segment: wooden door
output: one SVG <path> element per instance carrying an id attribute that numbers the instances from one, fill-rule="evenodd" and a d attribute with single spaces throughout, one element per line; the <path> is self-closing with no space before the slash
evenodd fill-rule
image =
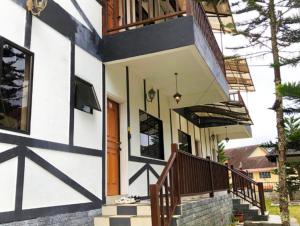
<path id="1" fill-rule="evenodd" d="M 119 129 L 119 105 L 116 103 L 110 100 L 108 100 L 107 105 L 108 118 L 107 123 L 108 121 L 107 130 L 107 184 L 107 195 L 110 196 L 119 195 L 120 179 L 120 152 Z"/>

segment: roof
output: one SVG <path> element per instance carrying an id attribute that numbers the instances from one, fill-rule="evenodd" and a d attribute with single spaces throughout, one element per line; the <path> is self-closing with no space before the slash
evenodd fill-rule
<path id="1" fill-rule="evenodd" d="M 201 1 L 204 11 L 205 11 L 212 28 L 214 31 L 218 31 L 222 30 L 225 33 L 236 33 L 236 29 L 235 25 L 230 7 L 229 1 L 227 0 L 221 0 L 216 3 L 211 1 L 206 0 L 202 0 L 204 1 Z"/>
<path id="2" fill-rule="evenodd" d="M 196 125 L 201 128 L 213 127 L 235 125 L 253 125 L 252 121 L 247 108 L 239 92 L 234 93 L 230 93 L 230 100 L 225 102 L 221 102 L 213 104 L 200 105 L 182 108 L 173 110 Z"/>
<path id="3" fill-rule="evenodd" d="M 248 146 L 237 148 L 229 149 L 225 150 L 225 155 L 229 158 L 228 163 L 229 165 L 233 165 L 235 168 L 250 169 L 272 168 L 276 168 L 276 163 L 270 162 L 266 156 L 248 157 L 260 146 L 256 145 L 251 145 L 253 146 Z"/>
<path id="4" fill-rule="evenodd" d="M 225 60 L 226 78 L 229 85 L 232 90 L 251 92 L 255 91 L 254 83 L 253 82 L 246 59 L 237 57 L 226 57 Z"/>

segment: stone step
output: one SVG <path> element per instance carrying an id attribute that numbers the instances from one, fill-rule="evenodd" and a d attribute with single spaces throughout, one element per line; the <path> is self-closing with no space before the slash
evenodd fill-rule
<path id="1" fill-rule="evenodd" d="M 151 219 L 151 217 L 149 216 L 141 216 L 123 215 L 120 215 L 116 216 L 103 216 L 94 218 L 94 226 L 152 226 Z"/>
<path id="2" fill-rule="evenodd" d="M 104 205 L 102 208 L 102 215 L 105 216 L 124 215 L 143 216 L 151 216 L 151 206 L 148 204 L 124 204 L 120 205 L 113 204 L 109 205 Z"/>
<path id="3" fill-rule="evenodd" d="M 233 206 L 233 210 L 238 210 L 242 211 L 245 210 L 249 210 L 250 209 L 250 205 L 248 204 L 237 204 L 239 205 L 235 204 Z"/>
<path id="4" fill-rule="evenodd" d="M 123 215 L 119 215 L 115 216 L 102 216 L 94 218 L 94 226 L 152 226 L 151 216 L 141 216 Z M 178 222 L 177 220 L 179 217 L 179 215 L 174 215 L 172 221 L 171 226 L 178 226 Z"/>
<path id="5" fill-rule="evenodd" d="M 279 226 L 283 225 L 281 223 L 280 216 L 270 215 L 269 219 L 268 220 L 260 221 L 250 221 L 248 220 L 244 222 L 244 226 Z"/>
<path id="6" fill-rule="evenodd" d="M 233 205 L 237 205 L 241 204 L 241 200 L 238 198 L 234 198 L 232 199 Z"/>

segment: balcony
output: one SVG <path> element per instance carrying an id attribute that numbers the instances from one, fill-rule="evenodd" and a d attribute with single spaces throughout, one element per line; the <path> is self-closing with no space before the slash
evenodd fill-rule
<path id="1" fill-rule="evenodd" d="M 115 0 L 106 2 L 103 18 L 103 32 L 105 35 L 114 34 L 121 32 L 161 23 L 188 16 L 192 16 L 196 25 L 201 31 L 209 47 L 213 53 L 223 73 L 225 74 L 225 69 L 223 55 L 217 43 L 213 33 L 213 29 L 210 24 L 202 5 L 194 0 L 132 0 L 128 1 L 124 0 L 119 1 Z"/>
<path id="2" fill-rule="evenodd" d="M 175 72 L 182 76 L 179 81 L 182 85 L 181 92 L 185 98 L 179 105 L 175 105 L 176 108 L 223 101 L 228 100 L 229 94 L 229 86 L 225 75 L 226 71 L 223 56 L 216 40 L 213 32 L 215 24 L 210 23 L 205 10 L 201 4 L 195 0 L 116 0 L 113 2 L 107 1 L 103 14 L 103 47 L 104 62 L 107 66 L 107 70 L 115 70 L 128 66 L 131 71 L 148 80 L 156 87 L 163 90 L 166 95 L 172 97 L 174 93 L 172 86 L 174 82 L 174 74 Z M 211 87 L 207 92 L 207 86 Z"/>

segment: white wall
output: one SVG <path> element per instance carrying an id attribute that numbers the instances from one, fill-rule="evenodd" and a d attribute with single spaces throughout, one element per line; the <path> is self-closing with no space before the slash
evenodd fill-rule
<path id="1" fill-rule="evenodd" d="M 121 188 L 122 194 L 140 195 L 143 196 L 147 195 L 147 186 L 144 186 L 147 181 L 147 175 L 145 171 L 135 182 L 128 186 L 128 180 L 140 169 L 146 164 L 131 161 L 127 162 L 128 151 L 127 134 L 128 128 L 127 130 L 126 93 L 126 68 L 123 66 L 119 66 L 107 65 L 106 70 L 106 87 L 108 97 L 119 103 L 121 108 L 125 107 L 124 111 L 120 111 L 121 122 L 120 134 L 121 136 L 121 182 Z M 131 155 L 146 158 L 146 157 L 141 156 L 140 145 L 140 137 L 139 110 L 144 111 L 144 79 L 142 74 L 138 74 L 134 69 L 134 67 L 129 67 L 129 82 L 130 104 L 130 121 L 131 143 Z M 180 129 L 191 136 L 192 144 L 192 150 L 193 154 L 196 154 L 195 140 L 202 142 L 201 143 L 204 154 L 198 153 L 202 157 L 211 156 L 212 159 L 216 160 L 216 154 L 212 156 L 212 150 L 216 145 L 209 136 L 214 133 L 212 129 L 200 129 L 192 124 L 182 117 L 180 117 L 181 124 L 179 124 L 179 115 L 175 112 L 171 110 L 172 120 L 173 142 L 178 144 L 178 130 Z M 164 149 L 165 161 L 167 161 L 171 152 L 171 144 L 170 105 L 169 100 L 171 99 L 166 95 L 165 95 L 163 90 L 160 90 L 160 118 L 163 123 Z M 159 117 L 158 110 L 158 101 L 157 97 L 151 102 L 147 102 L 147 113 L 157 118 Z M 152 88 L 157 91 L 157 88 L 150 79 L 146 79 L 146 91 Z M 151 164 L 152 167 L 160 174 L 164 166 Z M 156 181 L 155 177 L 150 171 L 150 183 L 155 183 Z M 128 169 L 128 173 L 122 172 Z M 202 131 L 201 138 L 200 135 L 200 130 Z"/>
<path id="2" fill-rule="evenodd" d="M 71 42 L 69 38 L 64 36 L 33 15 L 32 23 L 31 44 L 30 50 L 34 53 L 33 87 L 31 117 L 31 130 L 29 135 L 0 129 L 0 133 L 4 133 L 32 138 L 61 144 L 69 145 L 70 97 L 71 51 Z M 92 202 L 26 157 L 25 163 L 23 207 L 25 209 Z M 102 199 L 102 157 L 94 156 L 64 152 L 42 148 L 30 148 L 34 152 L 96 196 Z M 102 150 L 102 137 L 103 131 L 102 112 L 94 110 L 93 115 L 84 113 L 75 109 L 74 116 L 74 146 Z M 26 10 L 11 0 L 0 0 L 0 35 L 19 45 L 24 46 L 26 15 Z M 76 46 L 75 51 L 75 72 L 77 76 L 93 84 L 102 110 L 106 110 L 102 103 L 102 62 L 80 48 Z M 15 206 L 17 167 L 18 159 L 14 158 L 0 164 L 0 212 L 13 211 Z M 82 0 L 78 2 L 99 34 L 101 34 L 102 26 L 101 12 L 102 8 L 97 1 L 90 1 L 87 5 Z M 88 28 L 87 24 L 69 0 L 54 0 L 78 21 Z M 8 150 L 16 145 L 0 143 L 0 153 Z"/>

